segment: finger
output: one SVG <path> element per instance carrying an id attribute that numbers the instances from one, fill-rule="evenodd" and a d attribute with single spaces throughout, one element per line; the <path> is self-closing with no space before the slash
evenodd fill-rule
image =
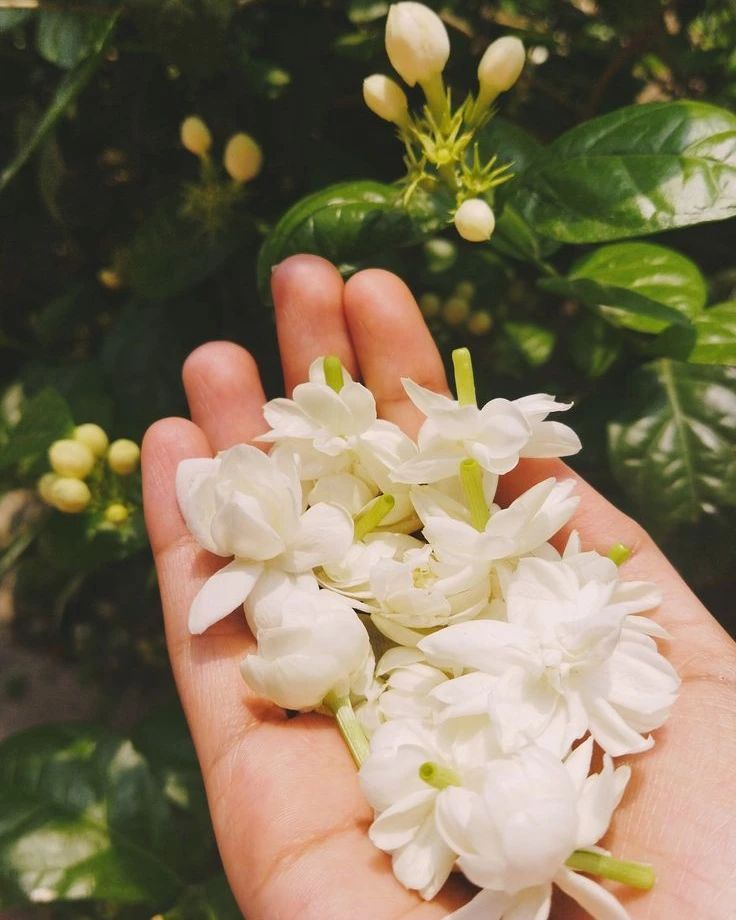
<path id="1" fill-rule="evenodd" d="M 344 296 L 345 312 L 351 337 L 359 360 L 364 383 L 375 395 L 380 416 L 396 423 L 413 437 L 424 418 L 406 396 L 400 377 L 409 377 L 420 385 L 442 393 L 449 391 L 442 361 L 433 339 L 409 289 L 396 275 L 382 270 L 372 269 L 359 272 L 346 283 Z"/>
<path id="2" fill-rule="evenodd" d="M 274 301 L 277 333 L 282 363 L 286 393 L 290 396 L 296 385 L 307 380 L 309 367 L 315 358 L 328 355 L 337 355 L 351 375 L 357 375 L 358 366 L 343 310 L 343 280 L 336 268 L 322 258 L 310 255 L 297 255 L 287 259 L 276 267 L 272 276 L 272 289 Z"/>
<path id="3" fill-rule="evenodd" d="M 571 530 L 579 531 L 584 549 L 594 549 L 605 556 L 616 543 L 622 543 L 631 550 L 631 557 L 622 565 L 622 577 L 628 580 L 654 581 L 662 591 L 663 599 L 659 609 L 652 616 L 673 634 L 673 640 L 668 655 L 683 676 L 713 674 L 722 664 L 722 649 L 734 646 L 725 631 L 700 602 L 644 529 L 633 519 L 620 511 L 562 461 L 557 459 L 522 460 L 517 467 L 499 480 L 498 499 L 504 506 L 539 481 L 550 477 L 574 479 L 580 503 L 570 522 L 553 541 L 561 550 Z"/>
<path id="4" fill-rule="evenodd" d="M 237 443 L 247 443 L 267 429 L 262 412 L 265 397 L 256 363 L 248 352 L 236 344 L 224 341 L 207 343 L 190 354 L 183 367 L 182 377 L 193 422 L 201 429 L 215 452 L 225 449 Z"/>
<path id="5" fill-rule="evenodd" d="M 332 721 L 314 714 L 287 720 L 282 710 L 252 695 L 239 676 L 238 661 L 253 648 L 253 641 L 240 618 L 232 616 L 201 636 L 190 637 L 185 621 L 194 594 L 221 562 L 199 548 L 189 535 L 176 505 L 175 477 L 178 464 L 184 459 L 211 455 L 210 447 L 200 428 L 183 419 L 166 419 L 149 428 L 143 443 L 142 456 L 145 512 L 159 576 L 169 651 L 176 681 L 201 765 L 221 855 L 236 898 L 251 920 L 291 916 L 390 918 L 416 916 L 418 920 L 438 920 L 465 897 L 455 882 L 435 904 L 425 909 L 416 895 L 406 891 L 393 877 L 388 857 L 374 849 L 365 832 L 372 817 L 359 787 L 354 767 Z"/>

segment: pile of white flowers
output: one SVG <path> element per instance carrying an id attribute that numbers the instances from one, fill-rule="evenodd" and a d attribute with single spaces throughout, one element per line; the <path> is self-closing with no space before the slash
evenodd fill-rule
<path id="1" fill-rule="evenodd" d="M 526 457 L 566 457 L 581 447 L 572 429 L 546 416 L 570 407 L 542 394 L 477 406 L 470 354 L 463 348 L 453 353 L 457 401 L 403 379 L 407 395 L 426 417 L 416 443 L 389 421 L 378 419 L 373 394 L 349 376 L 336 357 L 318 358 L 291 399 L 274 399 L 263 408 L 271 430 L 260 438 L 271 450 L 239 444 L 211 459 L 186 459 L 178 469 L 177 494 L 186 523 L 201 547 L 231 560 L 206 582 L 191 606 L 190 630 L 199 634 L 242 604 L 258 648 L 241 662 L 242 675 L 252 690 L 288 710 L 332 712 L 359 767 L 360 783 L 375 814 L 369 838 L 392 857 L 394 874 L 402 884 L 431 900 L 455 870 L 481 889 L 471 902 L 451 916 L 457 920 L 541 920 L 548 916 L 553 882 L 599 920 L 619 920 L 628 916 L 618 901 L 591 874 L 647 889 L 654 881 L 650 866 L 619 860 L 597 847 L 625 790 L 631 767 L 614 767 L 612 758 L 648 750 L 674 702 L 679 680 L 653 641 L 667 634 L 643 614 L 659 604 L 659 591 L 650 583 L 621 581 L 617 564 L 627 553 L 619 544 L 608 557 L 584 548 L 573 532 L 561 554 L 548 542 L 569 520 L 577 505 L 573 482 L 548 479 L 533 486 L 504 509 L 493 502 L 498 480 Z M 594 743 L 603 751 L 600 772 L 590 773 Z"/>

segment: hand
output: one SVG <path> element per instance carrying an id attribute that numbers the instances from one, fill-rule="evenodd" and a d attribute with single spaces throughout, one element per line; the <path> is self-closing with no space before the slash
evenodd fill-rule
<path id="1" fill-rule="evenodd" d="M 373 848 L 365 832 L 373 818 L 361 795 L 353 763 L 332 721 L 314 713 L 287 719 L 283 711 L 251 693 L 241 679 L 237 663 L 255 646 L 241 613 L 236 613 L 198 637 L 187 634 L 187 614 L 193 596 L 222 561 L 201 550 L 188 533 L 176 505 L 174 485 L 177 463 L 188 457 L 209 456 L 238 442 L 247 442 L 267 428 L 260 412 L 265 398 L 254 359 L 238 345 L 217 341 L 198 348 L 184 364 L 183 379 L 193 421 L 169 418 L 152 425 L 143 444 L 144 498 L 147 524 L 158 570 L 170 657 L 204 775 L 214 827 L 226 871 L 238 904 L 250 920 L 430 920 L 443 917 L 468 899 L 471 889 L 454 876 L 435 901 L 427 904 L 393 879 L 389 857 Z M 655 617 L 673 636 L 663 649 L 683 677 L 682 693 L 653 750 L 631 758 L 634 775 L 604 844 L 616 857 L 654 863 L 658 880 L 652 892 L 617 891 L 633 918 L 727 920 L 736 904 L 736 783 L 736 646 L 696 598 L 643 530 L 577 477 L 581 506 L 571 525 L 579 530 L 585 547 L 605 552 L 618 541 L 634 549 L 623 577 L 655 581 L 665 596 Z M 398 378 L 405 375 L 432 389 L 448 393 L 442 361 L 409 290 L 397 277 L 380 270 L 362 271 L 344 284 L 336 269 L 315 256 L 296 256 L 279 265 L 273 277 L 277 330 L 287 393 L 307 377 L 308 364 L 319 355 L 334 354 L 375 393 L 379 412 L 414 436 L 422 419 L 403 391 Z M 501 482 L 502 505 L 546 476 L 575 476 L 561 461 L 524 461 Z M 558 920 L 582 917 L 578 908 L 560 897 L 552 911 Z"/>

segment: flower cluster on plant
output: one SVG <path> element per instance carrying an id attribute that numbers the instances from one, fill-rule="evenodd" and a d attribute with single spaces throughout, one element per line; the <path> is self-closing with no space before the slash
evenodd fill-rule
<path id="1" fill-rule="evenodd" d="M 430 900 L 457 869 L 481 890 L 454 918 L 547 917 L 554 883 L 600 920 L 619 920 L 627 915 L 613 894 L 588 877 L 591 873 L 648 889 L 654 881 L 650 866 L 622 861 L 597 847 L 628 784 L 630 766 L 614 766 L 613 758 L 647 750 L 675 700 L 679 679 L 655 644 L 667 634 L 647 615 L 661 600 L 655 585 L 619 578 L 628 550 L 619 544 L 606 556 L 584 548 L 573 531 L 559 551 L 550 542 L 570 520 L 577 506 L 573 480 L 543 479 L 503 508 L 495 500 L 499 478 L 512 471 L 522 458 L 567 457 L 581 448 L 573 430 L 548 416 L 570 408 L 546 393 L 477 405 L 470 353 L 454 351 L 456 400 L 403 379 L 406 394 L 426 417 L 415 442 L 390 422 L 378 418 L 373 394 L 349 375 L 336 357 L 317 358 L 291 398 L 273 399 L 263 409 L 271 430 L 259 438 L 264 447 L 237 445 L 213 458 L 184 460 L 177 472 L 177 496 L 186 523 L 201 547 L 230 560 L 203 585 L 190 610 L 189 630 L 198 634 L 242 605 L 258 647 L 241 662 L 242 676 L 253 691 L 290 710 L 332 712 L 360 770 L 361 786 L 376 816 L 368 834 L 376 846 L 390 855 L 399 882 Z M 601 768 L 590 772 L 595 745 L 602 750 Z M 382 652 L 376 663 L 371 633 Z"/>
<path id="2" fill-rule="evenodd" d="M 458 107 L 453 108 L 451 91 L 445 87 L 442 75 L 450 53 L 449 37 L 441 18 L 428 7 L 416 2 L 401 2 L 390 6 L 386 25 L 385 46 L 392 67 L 409 87 L 420 86 L 427 102 L 419 113 L 410 112 L 407 96 L 397 82 L 382 74 L 370 75 L 363 83 L 363 93 L 366 104 L 376 115 L 396 125 L 406 150 L 405 161 L 407 172 L 404 200 L 407 204 L 417 187 L 444 184 L 455 197 L 454 224 L 461 237 L 472 242 L 482 242 L 489 239 L 495 227 L 495 218 L 491 205 L 494 188 L 511 178 L 510 163 L 498 165 L 496 155 L 483 163 L 476 133 L 491 117 L 493 103 L 499 95 L 512 87 L 520 76 L 525 60 L 524 47 L 518 38 L 506 35 L 488 46 L 478 66 L 478 91 L 474 97 L 471 93 Z"/>

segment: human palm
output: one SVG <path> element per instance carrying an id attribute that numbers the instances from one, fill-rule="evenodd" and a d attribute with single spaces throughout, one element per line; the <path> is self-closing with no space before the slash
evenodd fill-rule
<path id="1" fill-rule="evenodd" d="M 237 664 L 256 645 L 241 614 L 235 613 L 200 636 L 189 636 L 186 617 L 193 596 L 223 561 L 202 550 L 189 534 L 177 508 L 174 484 L 177 465 L 184 458 L 209 456 L 238 442 L 248 442 L 267 428 L 260 411 L 265 399 L 256 365 L 245 349 L 217 341 L 198 348 L 185 363 L 183 375 L 192 421 L 170 418 L 153 424 L 143 443 L 143 469 L 146 518 L 158 570 L 171 661 L 204 776 L 215 833 L 232 890 L 248 920 L 424 920 L 443 917 L 468 899 L 472 889 L 454 876 L 435 900 L 428 904 L 394 880 L 389 857 L 375 849 L 365 833 L 373 817 L 359 789 L 355 767 L 331 719 L 311 713 L 288 719 L 284 711 L 248 691 Z M 579 509 L 572 522 L 586 546 L 605 553 L 617 541 L 634 549 L 623 576 L 657 582 L 665 598 L 654 616 L 673 636 L 662 648 L 683 677 L 682 692 L 665 727 L 657 732 L 655 748 L 633 758 L 633 777 L 603 845 L 620 858 L 654 863 L 659 881 L 648 894 L 618 887 L 617 894 L 635 919 L 733 918 L 736 901 L 736 789 L 736 646 L 699 602 L 643 530 L 578 478 Z M 375 394 L 379 413 L 414 435 L 422 419 L 406 397 L 398 379 L 404 375 L 433 390 L 448 392 L 442 362 L 411 294 L 397 277 L 377 269 L 360 272 L 344 285 L 337 270 L 316 256 L 295 256 L 278 266 L 273 277 L 277 330 L 287 392 L 304 379 L 313 358 L 332 353 Z M 524 461 L 500 483 L 502 505 L 547 476 L 575 476 L 560 460 Z M 581 909 L 561 897 L 552 909 L 555 920 L 577 920 Z"/>

